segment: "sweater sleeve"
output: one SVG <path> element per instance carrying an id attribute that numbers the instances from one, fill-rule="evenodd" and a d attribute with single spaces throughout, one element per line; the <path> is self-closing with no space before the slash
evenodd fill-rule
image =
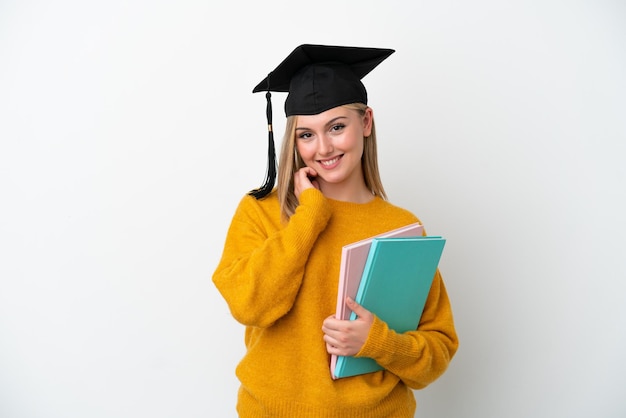
<path id="1" fill-rule="evenodd" d="M 226 301 L 234 318 L 242 324 L 259 327 L 268 327 L 288 312 L 292 307 L 301 284 L 305 266 L 310 252 L 318 236 L 325 227 L 330 217 L 330 208 L 322 193 L 314 189 L 303 191 L 300 197 L 300 204 L 284 228 L 271 227 L 254 198 L 248 196 L 244 197 L 236 211 L 228 231 L 222 256 L 213 276 L 214 283 Z"/>
<path id="2" fill-rule="evenodd" d="M 385 322 L 376 317 L 370 331 L 367 341 L 356 356 L 373 358 L 388 371 L 396 375 L 410 387 L 414 389 L 424 388 L 443 374 L 456 351 L 458 347 L 458 338 L 455 330 L 452 312 L 448 296 L 441 276 L 438 270 L 437 271 L 417 330 L 403 333 L 397 333 L 389 328 Z"/>

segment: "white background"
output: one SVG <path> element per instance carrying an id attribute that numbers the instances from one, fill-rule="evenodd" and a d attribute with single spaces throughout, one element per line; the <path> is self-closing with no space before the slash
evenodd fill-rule
<path id="1" fill-rule="evenodd" d="M 5 418 L 233 417 L 238 384 L 233 371 L 243 352 L 243 328 L 233 320 L 211 281 L 231 216 L 242 194 L 262 183 L 266 154 L 265 97 L 250 90 L 299 43 L 389 47 L 398 51 L 364 79 L 376 117 L 383 180 L 391 201 L 418 214 L 430 233 L 448 238 L 441 267 L 453 304 L 461 346 L 446 375 L 417 395 L 419 417 L 539 418 L 626 417 L 626 309 L 625 198 L 626 164 L 626 4 L 621 1 L 325 1 L 300 3 L 289 1 L 69 1 L 0 0 L 0 417 Z M 274 94 L 276 131 L 282 134 L 284 94 Z"/>

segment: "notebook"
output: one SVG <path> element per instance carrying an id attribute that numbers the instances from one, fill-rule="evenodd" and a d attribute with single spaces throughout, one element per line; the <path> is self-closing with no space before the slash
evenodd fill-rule
<path id="1" fill-rule="evenodd" d="M 372 240 L 356 295 L 355 301 L 374 313 L 392 329 L 400 333 L 417 329 L 445 243 L 442 237 L 423 237 L 379 237 Z M 336 356 L 335 363 L 330 365 L 333 378 L 348 377 L 384 369 L 372 359 L 363 357 L 359 358 L 348 356 Z M 357 319 L 353 311 L 350 315 L 351 320 Z"/>
<path id="2" fill-rule="evenodd" d="M 342 248 L 342 252 L 336 309 L 335 317 L 346 320 L 350 319 L 351 310 L 346 306 L 345 301 L 348 296 L 354 299 L 356 295 L 372 240 L 377 237 L 396 237 L 421 236 L 423 232 L 423 226 L 418 223 L 414 223 L 347 245 Z M 331 372 L 336 362 L 336 355 L 331 356 Z"/>

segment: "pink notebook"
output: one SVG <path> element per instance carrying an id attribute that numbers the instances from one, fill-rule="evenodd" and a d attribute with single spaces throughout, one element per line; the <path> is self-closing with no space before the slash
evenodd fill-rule
<path id="1" fill-rule="evenodd" d="M 422 236 L 423 232 L 423 226 L 417 222 L 388 232 L 347 245 L 342 248 L 342 253 L 335 318 L 349 320 L 352 311 L 346 306 L 345 301 L 346 297 L 355 298 L 358 290 L 360 281 L 363 273 L 365 264 L 373 238 L 380 237 L 401 237 Z M 337 356 L 331 355 L 331 375 L 335 378 L 334 372 Z"/>

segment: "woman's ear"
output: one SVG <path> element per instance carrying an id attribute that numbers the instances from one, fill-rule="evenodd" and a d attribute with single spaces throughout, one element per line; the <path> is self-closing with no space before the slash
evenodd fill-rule
<path id="1" fill-rule="evenodd" d="M 371 135 L 373 123 L 373 112 L 372 108 L 368 107 L 367 107 L 363 116 L 363 133 L 364 137 L 368 137 Z"/>

